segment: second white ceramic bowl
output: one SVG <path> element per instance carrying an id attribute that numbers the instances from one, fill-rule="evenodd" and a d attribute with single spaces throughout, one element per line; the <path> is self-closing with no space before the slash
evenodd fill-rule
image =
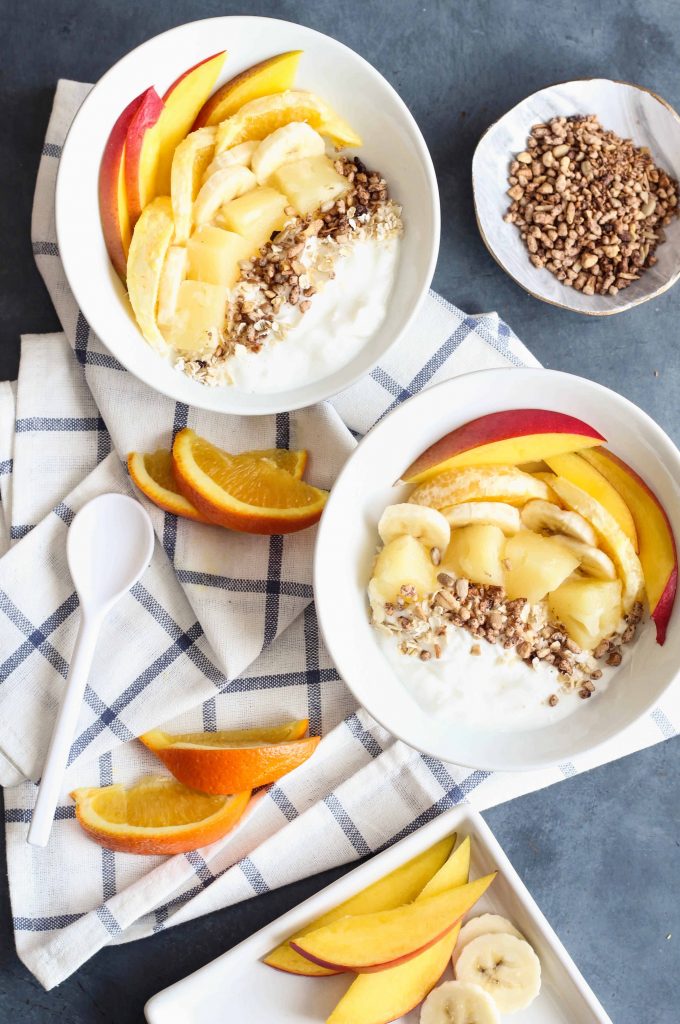
<path id="1" fill-rule="evenodd" d="M 591 381 L 560 372 L 541 369 L 495 369 L 466 374 L 434 386 L 404 403 L 372 429 L 349 459 L 334 486 L 320 525 L 315 552 L 314 589 L 317 612 L 326 644 L 341 676 L 359 701 L 377 721 L 411 746 L 444 760 L 484 770 L 528 770 L 564 762 L 611 739 L 651 709 L 680 670 L 680 612 L 675 605 L 664 646 L 657 645 L 653 626 L 648 622 L 606 689 L 578 706 L 572 715 L 539 729 L 511 732 L 457 725 L 423 709 L 395 675 L 382 652 L 376 630 L 369 624 L 366 591 L 378 540 L 377 523 L 386 505 L 403 500 L 411 487 L 393 484 L 414 459 L 444 434 L 474 418 L 501 410 L 539 407 L 573 415 L 591 424 L 608 439 L 608 446 L 644 477 L 667 511 L 676 537 L 680 538 L 680 453 L 670 439 L 644 412 L 624 398 Z"/>
<path id="2" fill-rule="evenodd" d="M 368 62 L 338 41 L 305 27 L 273 19 L 250 17 L 223 17 L 186 24 L 155 37 L 123 57 L 95 86 L 76 116 L 62 154 L 57 180 L 56 217 L 59 249 L 68 281 L 85 317 L 102 342 L 127 369 L 155 389 L 189 405 L 229 413 L 249 415 L 280 412 L 311 405 L 344 390 L 373 367 L 406 330 L 428 290 L 438 255 L 440 222 L 438 190 L 431 158 L 415 121 L 398 94 Z M 384 173 L 394 199 L 403 204 L 405 229 L 395 284 L 384 322 L 361 352 L 343 368 L 317 382 L 270 394 L 247 394 L 232 388 L 207 388 L 172 368 L 145 343 L 134 321 L 124 288 L 109 262 L 101 228 L 97 192 L 100 161 L 110 130 L 121 111 L 134 97 L 153 84 L 161 95 L 182 72 L 222 48 L 229 53 L 216 87 L 252 65 L 279 52 L 295 49 L 304 50 L 297 77 L 299 88 L 318 92 L 352 124 L 365 140 L 358 154 L 367 165 Z"/>

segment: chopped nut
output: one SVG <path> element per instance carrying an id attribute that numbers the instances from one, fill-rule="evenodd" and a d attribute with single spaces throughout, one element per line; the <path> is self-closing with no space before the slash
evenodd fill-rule
<path id="1" fill-rule="evenodd" d="M 548 702 L 549 706 L 553 707 L 557 705 L 559 701 L 559 697 L 553 693 L 548 698 Z"/>
<path id="2" fill-rule="evenodd" d="M 470 654 L 474 656 L 481 656 L 481 646 L 478 644 L 473 644 L 470 649 Z"/>

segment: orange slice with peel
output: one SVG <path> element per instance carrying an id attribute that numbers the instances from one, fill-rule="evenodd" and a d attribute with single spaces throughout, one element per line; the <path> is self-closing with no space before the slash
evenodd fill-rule
<path id="1" fill-rule="evenodd" d="M 223 794 L 250 790 L 276 781 L 308 759 L 317 747 L 320 737 L 305 737 L 299 733 L 306 729 L 307 721 L 289 723 L 276 729 L 257 729 L 232 732 L 200 733 L 170 735 L 160 730 L 151 730 L 140 737 L 141 742 L 157 756 L 180 782 L 204 793 Z"/>
<path id="2" fill-rule="evenodd" d="M 234 114 L 218 125 L 216 149 L 217 154 L 245 141 L 261 140 L 274 131 L 292 122 L 306 122 L 319 133 L 329 138 L 337 148 L 362 146 L 361 137 L 321 98 L 310 92 L 299 90 L 289 90 L 285 92 L 259 97 L 246 103 Z"/>
<path id="3" fill-rule="evenodd" d="M 319 520 L 329 494 L 293 477 L 266 454 L 254 458 L 246 454 L 225 458 L 220 450 L 188 428 L 177 433 L 173 447 L 173 467 L 179 490 L 199 511 L 213 522 L 236 531 L 267 535 L 295 532 L 313 525 Z"/>
<path id="4" fill-rule="evenodd" d="M 128 455 L 128 469 L 132 480 L 147 498 L 164 510 L 179 516 L 200 522 L 215 525 L 212 521 L 205 516 L 188 500 L 182 495 L 178 489 L 174 473 L 171 453 L 161 449 L 153 453 L 145 453 L 133 452 Z M 247 452 L 242 456 L 257 460 L 267 458 L 296 479 L 301 479 L 307 462 L 307 450 L 269 449 Z M 222 452 L 225 459 L 232 458 L 228 453 Z"/>
<path id="5" fill-rule="evenodd" d="M 219 840 L 231 830 L 244 813 L 250 798 L 250 791 L 239 792 L 231 796 L 213 796 L 190 789 L 173 779 L 162 777 L 150 777 L 127 789 L 121 785 L 76 789 L 70 794 L 76 803 L 76 818 L 81 826 L 96 843 L 114 851 L 138 854 L 170 855 L 194 850 Z"/>
<path id="6" fill-rule="evenodd" d="M 197 510 L 178 490 L 173 471 L 171 453 L 161 449 L 153 453 L 131 452 L 128 456 L 128 469 L 132 480 L 145 496 L 162 509 L 182 517 L 205 523 L 211 522 Z"/>

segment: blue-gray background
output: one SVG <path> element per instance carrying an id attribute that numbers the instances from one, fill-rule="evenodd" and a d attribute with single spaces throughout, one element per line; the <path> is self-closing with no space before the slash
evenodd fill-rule
<path id="1" fill-rule="evenodd" d="M 17 375 L 19 333 L 58 330 L 58 322 L 31 256 L 29 224 L 34 181 L 57 78 L 95 81 L 126 51 L 161 31 L 199 17 L 251 13 L 298 21 L 339 38 L 367 58 L 399 91 L 421 126 L 434 160 L 442 198 L 442 244 L 434 285 L 446 298 L 470 312 L 497 310 L 546 366 L 582 374 L 621 392 L 648 411 L 678 443 L 680 439 L 680 359 L 677 352 L 680 288 L 621 316 L 593 320 L 557 310 L 528 297 L 494 264 L 477 234 L 471 201 L 470 164 L 475 142 L 489 124 L 524 96 L 554 81 L 596 75 L 641 83 L 680 108 L 680 6 L 676 0 L 564 0 L 539 3 L 531 0 L 289 0 L 246 3 L 170 0 L 153 3 L 129 0 L 3 0 L 1 99 L 3 150 L 0 169 L 0 379 Z M 676 1024 L 680 1018 L 680 742 L 676 739 L 548 790 L 494 809 L 485 815 L 504 848 L 616 1024 Z M 341 873 L 337 870 L 137 943 L 103 950 L 57 990 L 45 994 L 15 957 L 6 884 L 0 887 L 0 1022 L 51 1024 L 138 1024 L 146 998 L 242 939 Z M 225 1000 L 224 1022 L 246 1018 Z"/>

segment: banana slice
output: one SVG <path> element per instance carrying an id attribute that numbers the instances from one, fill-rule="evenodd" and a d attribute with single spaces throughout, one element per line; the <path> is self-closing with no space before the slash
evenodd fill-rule
<path id="1" fill-rule="evenodd" d="M 277 129 L 260 142 L 252 157 L 251 165 L 259 184 L 264 184 L 281 165 L 305 158 L 319 156 L 325 152 L 325 143 L 320 134 L 304 122 L 292 122 Z"/>
<path id="2" fill-rule="evenodd" d="M 525 527 L 536 532 L 545 532 L 565 534 L 588 545 L 597 547 L 597 540 L 595 531 L 588 521 L 577 512 L 567 511 L 549 502 L 541 500 L 532 500 L 525 504 L 521 512 L 521 520 Z"/>
<path id="3" fill-rule="evenodd" d="M 523 941 L 524 937 L 509 920 L 499 915 L 487 913 L 470 919 L 463 926 L 460 931 L 452 959 L 454 967 L 464 947 L 470 942 L 481 935 L 494 934 L 510 934 Z"/>
<path id="4" fill-rule="evenodd" d="M 213 174 L 230 166 L 238 165 L 250 168 L 253 154 L 260 144 L 258 141 L 253 140 L 239 144 L 228 150 L 224 151 L 214 158 L 207 168 L 203 176 L 201 184 L 204 184 Z"/>
<path id="5" fill-rule="evenodd" d="M 513 935 L 500 933 L 483 935 L 471 940 L 462 951 L 456 964 L 455 973 L 458 980 L 479 985 L 490 995 L 501 1013 L 511 1013 L 524 1009 L 530 1005 L 539 993 L 541 982 L 541 968 L 539 959 L 529 943 Z"/>
<path id="6" fill-rule="evenodd" d="M 616 580 L 616 570 L 613 562 L 606 553 L 598 548 L 584 543 L 564 534 L 555 534 L 554 539 L 570 549 L 580 559 L 580 567 L 586 574 L 602 580 Z"/>
<path id="7" fill-rule="evenodd" d="M 450 526 L 443 514 L 432 508 L 405 503 L 388 506 L 384 511 L 378 524 L 379 535 L 385 544 L 400 536 L 409 535 L 419 540 L 428 548 L 437 548 L 441 552 L 445 552 L 450 540 Z"/>
<path id="8" fill-rule="evenodd" d="M 211 221 L 220 207 L 225 203 L 253 189 L 257 184 L 255 176 L 249 169 L 237 164 L 232 166 L 228 166 L 212 175 L 202 186 L 194 203 L 193 210 L 193 218 L 196 225 Z"/>
<path id="9" fill-rule="evenodd" d="M 182 246 L 171 246 L 168 250 L 163 266 L 159 283 L 158 310 L 157 318 L 160 325 L 169 325 L 173 319 L 176 312 L 180 287 L 186 276 L 188 260 L 188 256 L 186 248 Z"/>
<path id="10" fill-rule="evenodd" d="M 506 503 L 493 501 L 481 502 L 469 502 L 443 508 L 441 512 L 445 517 L 452 529 L 458 528 L 473 524 L 498 526 L 507 536 L 516 534 L 520 528 L 520 515 L 518 509 Z"/>
<path id="11" fill-rule="evenodd" d="M 448 981 L 431 991 L 421 1007 L 420 1024 L 500 1024 L 500 1017 L 493 998 L 478 985 L 459 981 Z"/>

